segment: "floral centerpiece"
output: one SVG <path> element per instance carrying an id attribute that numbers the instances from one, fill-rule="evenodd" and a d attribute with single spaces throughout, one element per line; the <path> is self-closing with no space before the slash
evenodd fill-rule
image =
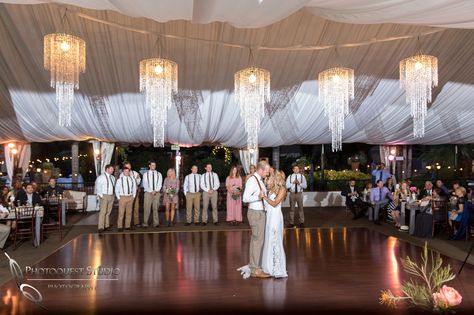
<path id="1" fill-rule="evenodd" d="M 176 193 L 176 190 L 174 188 L 170 187 L 166 189 L 166 193 L 170 199 L 174 199 L 173 198 Z"/>
<path id="2" fill-rule="evenodd" d="M 237 187 L 233 190 L 232 195 L 232 199 L 234 200 L 238 200 L 240 198 L 241 194 L 241 188 L 239 187 Z"/>
<path id="3" fill-rule="evenodd" d="M 401 287 L 402 296 L 396 296 L 389 290 L 381 290 L 380 304 L 395 308 L 399 307 L 402 303 L 407 306 L 414 307 L 427 311 L 431 311 L 441 313 L 454 313 L 454 307 L 461 303 L 462 297 L 457 290 L 444 284 L 454 279 L 455 275 L 452 272 L 450 264 L 443 267 L 443 261 L 439 253 L 435 253 L 427 250 L 427 243 L 425 242 L 424 250 L 421 256 L 421 262 L 419 265 L 408 257 L 402 260 L 403 269 L 409 274 L 418 277 L 421 281 L 415 281 L 412 279 L 403 283 Z"/>

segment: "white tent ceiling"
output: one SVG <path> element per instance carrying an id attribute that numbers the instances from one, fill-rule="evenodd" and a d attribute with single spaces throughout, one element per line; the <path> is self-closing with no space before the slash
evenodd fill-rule
<path id="1" fill-rule="evenodd" d="M 255 46 L 255 65 L 269 69 L 272 75 L 272 100 L 267 106 L 274 114 L 264 120 L 260 134 L 260 146 L 269 146 L 299 143 L 311 144 L 332 142 L 327 121 L 318 102 L 317 76 L 320 71 L 337 64 L 354 68 L 356 75 L 356 99 L 352 102 L 343 137 L 343 142 L 390 143 L 474 143 L 473 105 L 474 98 L 474 27 L 474 2 L 449 0 L 419 1 L 394 0 L 388 1 L 362 0 L 303 1 L 265 0 L 260 4 L 258 0 L 233 1 L 229 0 L 104 1 L 82 0 L 52 1 L 41 5 L 39 1 L 18 0 L 0 6 L 0 141 L 18 140 L 32 142 L 97 139 L 124 143 L 151 143 L 153 138 L 143 96 L 138 91 L 138 64 L 141 59 L 155 56 L 156 34 L 164 34 L 164 56 L 179 63 L 179 93 L 169 114 L 167 142 L 184 144 L 219 143 L 228 146 L 244 147 L 246 138 L 238 107 L 233 100 L 233 73 L 247 65 L 249 51 L 244 46 Z M 76 92 L 72 126 L 68 128 L 58 127 L 54 90 L 49 87 L 49 73 L 43 69 L 43 35 L 57 31 L 65 6 L 50 2 L 61 2 L 78 6 L 67 6 L 71 32 L 84 38 L 87 44 L 87 69 L 80 79 L 80 90 Z M 434 91 L 434 102 L 429 106 L 425 138 L 412 138 L 412 122 L 405 96 L 398 83 L 398 61 L 416 52 L 418 34 L 424 52 L 438 56 L 440 85 Z M 333 45 L 340 47 L 336 57 Z"/>

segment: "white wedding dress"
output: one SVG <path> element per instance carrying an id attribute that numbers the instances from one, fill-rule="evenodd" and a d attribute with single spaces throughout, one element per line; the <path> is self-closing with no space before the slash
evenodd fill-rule
<path id="1" fill-rule="evenodd" d="M 276 278 L 282 278 L 287 277 L 286 262 L 286 258 L 283 243 L 284 222 L 281 207 L 281 203 L 274 207 L 265 202 L 266 216 L 266 222 L 264 246 L 262 256 L 262 267 L 263 271 Z M 268 198 L 275 201 L 276 196 L 273 192 Z"/>

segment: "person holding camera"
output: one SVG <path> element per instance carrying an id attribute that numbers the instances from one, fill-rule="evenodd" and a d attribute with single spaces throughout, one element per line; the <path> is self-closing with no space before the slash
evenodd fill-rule
<path id="1" fill-rule="evenodd" d="M 375 185 L 380 179 L 384 185 L 391 176 L 390 172 L 386 170 L 385 169 L 386 165 L 383 162 L 378 165 L 377 166 L 375 170 L 373 170 L 371 174 L 374 180 Z"/>

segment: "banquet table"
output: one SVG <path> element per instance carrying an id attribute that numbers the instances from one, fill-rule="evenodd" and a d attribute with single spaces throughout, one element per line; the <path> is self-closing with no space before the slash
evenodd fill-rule
<path id="1" fill-rule="evenodd" d="M 66 224 L 66 210 L 67 212 L 69 202 L 73 202 L 70 199 L 66 198 L 61 198 L 60 200 L 59 198 L 61 205 L 61 223 L 64 227 Z M 59 203 L 55 200 L 51 200 L 51 198 L 49 201 L 51 205 L 56 205 Z M 46 199 L 44 199 L 43 202 L 46 202 Z"/>
<path id="2" fill-rule="evenodd" d="M 36 206 L 35 209 L 35 237 L 34 244 L 36 248 L 40 245 L 41 235 L 41 226 L 44 213 L 44 208 L 41 206 Z M 14 210 L 11 210 L 5 220 L 13 220 L 16 218 Z M 19 209 L 23 208 L 25 208 L 20 206 Z"/>
<path id="3" fill-rule="evenodd" d="M 404 208 L 402 203 L 403 215 L 403 220 L 405 217 L 405 208 L 410 211 L 409 228 L 409 235 L 413 235 L 415 231 L 415 226 L 416 212 L 421 210 L 420 209 L 420 201 L 418 200 L 412 200 L 414 201 L 409 201 L 405 203 Z M 403 222 L 405 221 L 400 221 Z"/>

